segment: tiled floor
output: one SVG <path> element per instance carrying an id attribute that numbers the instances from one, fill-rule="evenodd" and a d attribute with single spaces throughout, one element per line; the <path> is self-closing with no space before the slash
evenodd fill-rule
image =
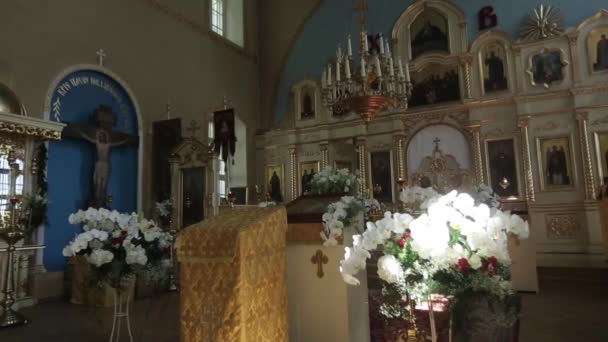
<path id="1" fill-rule="evenodd" d="M 557 342 L 566 341 L 589 342 L 608 342 L 608 282 L 602 274 L 599 278 L 582 275 L 571 276 L 569 269 L 553 270 L 541 273 L 541 294 L 523 294 L 523 316 L 521 321 L 520 342 Z M 55 302 L 42 304 L 21 311 L 32 320 L 28 326 L 0 330 L 0 341 L 5 342 L 71 342 L 84 341 L 88 342 L 107 341 L 110 328 L 111 310 L 72 305 L 65 302 Z M 177 294 L 164 294 L 151 299 L 137 301 L 133 309 L 132 325 L 135 342 L 179 342 L 178 309 L 178 301 Z M 338 342 L 336 341 L 309 341 L 313 342 Z M 123 334 L 122 341 L 128 341 Z"/>

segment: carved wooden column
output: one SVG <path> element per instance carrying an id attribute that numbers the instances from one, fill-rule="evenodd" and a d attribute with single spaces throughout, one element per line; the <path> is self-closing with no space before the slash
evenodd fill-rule
<path id="1" fill-rule="evenodd" d="M 574 82 L 577 83 L 581 81 L 580 69 L 580 65 L 578 57 L 577 44 L 578 36 L 578 32 L 575 31 L 574 33 L 568 35 L 569 48 L 570 52 L 570 59 L 572 64 L 572 68 L 573 78 Z"/>
<path id="2" fill-rule="evenodd" d="M 405 164 L 405 141 L 406 137 L 402 134 L 397 134 L 393 136 L 394 144 L 394 149 L 396 157 L 397 165 L 397 179 L 403 181 L 406 179 Z"/>
<path id="3" fill-rule="evenodd" d="M 525 68 L 521 60 L 521 46 L 513 46 L 512 48 L 514 59 L 514 65 L 516 72 L 516 73 L 521 72 L 523 75 L 523 70 L 525 70 Z M 515 81 L 516 87 L 516 94 L 521 94 L 519 93 L 523 92 L 524 84 L 525 77 L 517 77 Z"/>
<path id="4" fill-rule="evenodd" d="M 473 136 L 473 153 L 474 169 L 475 175 L 477 182 L 481 184 L 485 184 L 485 176 L 483 170 L 483 163 L 481 147 L 480 127 L 481 127 L 480 123 L 475 122 L 468 127 Z"/>
<path id="5" fill-rule="evenodd" d="M 356 138 L 355 142 L 357 149 L 358 164 L 359 174 L 359 188 L 358 190 L 361 195 L 365 194 L 369 190 L 367 186 L 367 159 L 366 138 L 361 136 L 360 138 Z"/>
<path id="6" fill-rule="evenodd" d="M 329 143 L 327 142 L 321 142 L 319 145 L 320 149 L 321 159 L 320 165 L 321 169 L 323 169 L 329 166 L 329 151 L 328 146 L 329 148 Z"/>
<path id="7" fill-rule="evenodd" d="M 578 123 L 580 144 L 584 178 L 585 184 L 585 194 L 587 200 L 596 200 L 596 195 L 595 183 L 589 141 L 589 136 L 587 124 L 588 118 L 588 112 L 576 112 L 576 118 Z"/>
<path id="8" fill-rule="evenodd" d="M 297 162 L 296 147 L 294 146 L 290 146 L 288 150 L 289 150 L 290 169 L 291 169 L 290 177 L 291 195 L 291 200 L 294 200 L 297 196 Z"/>
<path id="9" fill-rule="evenodd" d="M 522 157 L 524 170 L 525 196 L 526 200 L 531 202 L 535 202 L 535 193 L 531 162 L 531 156 L 529 138 L 529 125 L 530 117 L 519 118 L 518 125 L 521 131 L 522 149 Z"/>
<path id="10" fill-rule="evenodd" d="M 463 79 L 464 87 L 464 94 L 463 94 L 465 99 L 472 99 L 471 80 L 472 76 L 471 75 L 472 69 L 471 71 L 471 66 L 473 59 L 472 55 L 467 54 L 460 56 L 460 62 L 462 66 L 464 73 L 464 81 Z"/>

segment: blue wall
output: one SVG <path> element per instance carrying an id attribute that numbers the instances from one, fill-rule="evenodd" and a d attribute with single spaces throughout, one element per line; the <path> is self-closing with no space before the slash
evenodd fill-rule
<path id="1" fill-rule="evenodd" d="M 82 229 L 78 226 L 70 225 L 67 220 L 69 214 L 87 208 L 92 190 L 91 184 L 96 152 L 93 145 L 83 140 L 69 139 L 50 142 L 48 152 L 48 193 L 49 203 L 47 216 L 48 220 L 45 236 L 46 249 L 44 255 L 44 265 L 50 271 L 63 270 L 67 258 L 62 256 L 62 248 Z M 108 76 L 96 71 L 83 70 L 75 72 L 65 77 L 54 91 L 51 102 L 51 120 L 91 125 L 95 125 L 92 114 L 99 105 L 109 105 L 117 115 L 117 123 L 113 130 L 134 135 L 138 135 L 138 124 L 133 102 L 121 85 Z M 137 146 L 113 147 L 111 154 L 111 163 L 112 167 L 108 190 L 113 198 L 112 207 L 123 212 L 137 211 L 137 167 L 138 163 Z"/>
<path id="2" fill-rule="evenodd" d="M 358 37 L 358 15 L 353 9 L 356 0 L 324 0 L 319 8 L 306 25 L 291 52 L 282 74 L 275 106 L 275 122 L 283 118 L 288 114 L 289 91 L 293 83 L 308 76 L 319 78 L 323 67 L 334 54 L 339 41 L 345 47 L 347 34 Z M 494 12 L 498 17 L 498 26 L 495 30 L 505 31 L 515 38 L 519 35 L 518 27 L 520 22 L 537 3 L 526 0 L 458 0 L 452 2 L 463 10 L 467 18 L 469 37 L 469 41 L 473 41 L 480 33 L 477 28 L 477 14 L 480 9 L 486 6 L 493 6 Z M 384 36 L 390 37 L 395 22 L 412 2 L 407 0 L 373 0 L 368 2 L 367 22 L 366 27 L 368 32 L 382 32 Z M 561 0 L 551 0 L 551 5 L 560 9 L 564 20 L 563 27 L 576 27 L 580 22 L 596 13 L 600 8 L 608 8 L 607 0 L 587 0 L 583 1 Z M 353 38 L 353 50 L 357 50 L 355 40 Z"/>

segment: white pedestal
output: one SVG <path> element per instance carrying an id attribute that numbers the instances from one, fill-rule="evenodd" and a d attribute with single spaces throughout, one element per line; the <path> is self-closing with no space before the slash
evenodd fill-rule
<path id="1" fill-rule="evenodd" d="M 535 244 L 531 237 L 529 239 L 521 240 L 517 240 L 513 238 L 509 238 L 509 251 L 512 261 L 511 269 L 512 279 L 512 285 L 515 291 L 534 292 L 539 292 L 537 271 L 536 252 Z"/>
<path id="2" fill-rule="evenodd" d="M 362 282 L 359 286 L 350 286 L 343 281 L 339 271 L 339 263 L 344 255 L 344 246 L 326 247 L 319 245 L 289 245 L 287 249 L 288 294 L 289 316 L 289 342 L 318 342 L 322 341 L 343 342 L 370 342 L 367 277 L 365 272 L 361 272 L 358 277 Z M 317 265 L 311 262 L 311 258 L 316 254 L 319 249 L 328 257 L 328 263 L 323 265 L 324 276 L 320 279 L 317 275 Z"/>

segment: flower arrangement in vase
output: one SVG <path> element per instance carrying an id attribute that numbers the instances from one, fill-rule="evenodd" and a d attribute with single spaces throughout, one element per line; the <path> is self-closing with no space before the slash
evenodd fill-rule
<path id="1" fill-rule="evenodd" d="M 70 215 L 68 220 L 70 224 L 82 224 L 84 231 L 76 236 L 63 250 L 63 255 L 67 257 L 84 256 L 90 265 L 94 281 L 99 285 L 108 285 L 114 288 L 118 288 L 135 275 L 136 272 L 151 273 L 164 272 L 169 254 L 173 238 L 171 234 L 162 230 L 155 222 L 142 218 L 136 214 L 128 214 L 120 213 L 114 210 L 89 208 L 85 211 L 80 210 L 76 213 Z"/>
<path id="2" fill-rule="evenodd" d="M 317 173 L 313 176 L 311 183 L 312 193 L 320 195 L 331 195 L 348 194 L 355 191 L 357 187 L 357 177 L 347 169 L 340 169 L 338 170 L 331 167 L 327 167 Z"/>
<path id="3" fill-rule="evenodd" d="M 353 236 L 353 246 L 345 248 L 345 258 L 341 261 L 340 271 L 345 282 L 352 285 L 358 285 L 357 273 L 366 267 L 366 262 L 371 256 L 371 252 L 378 250 L 382 255 L 378 261 L 378 274 L 384 284 L 385 299 L 380 310 L 387 317 L 413 318 L 411 312 L 412 302 L 404 303 L 403 298 L 419 303 L 428 303 L 430 317 L 433 313 L 433 304 L 437 295 L 450 301 L 449 308 L 454 316 L 455 327 L 464 330 L 462 325 L 467 323 L 472 303 L 481 299 L 488 303 L 501 306 L 503 315 L 493 323 L 510 327 L 515 321 L 519 312 L 515 293 L 511 287 L 509 266 L 511 262 L 507 248 L 508 235 L 514 235 L 524 240 L 529 234 L 528 223 L 519 217 L 482 203 L 467 193 L 452 192 L 442 195 L 411 190 L 409 194 L 401 196 L 406 199 L 424 200 L 413 214 L 386 212 L 384 218 L 375 222 L 367 222 L 365 231 L 361 234 Z M 431 316 L 431 334 L 433 342 L 438 340 L 433 321 Z M 492 317 L 496 318 L 498 314 L 493 312 Z"/>

